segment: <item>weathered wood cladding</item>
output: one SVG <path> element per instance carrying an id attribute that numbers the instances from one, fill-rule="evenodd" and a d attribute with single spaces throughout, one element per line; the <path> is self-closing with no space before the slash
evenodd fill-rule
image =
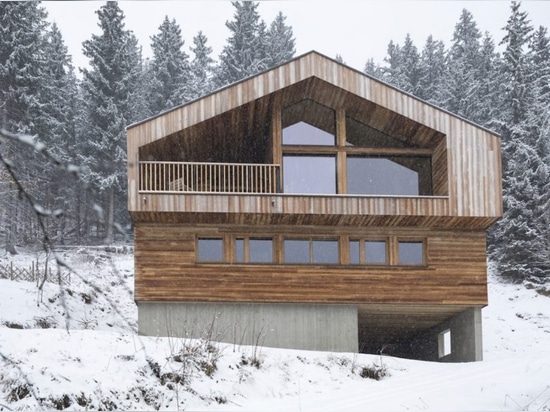
<path id="1" fill-rule="evenodd" d="M 499 217 L 502 213 L 499 137 L 464 120 L 416 99 L 389 86 L 316 53 L 312 52 L 281 66 L 228 87 L 203 98 L 134 126 L 128 128 L 129 192 L 129 209 L 136 212 L 153 211 L 142 202 L 142 197 L 137 190 L 137 163 L 141 155 L 141 160 L 186 160 L 169 158 L 155 159 L 148 158 L 168 154 L 176 155 L 209 149 L 225 157 L 251 143 L 250 135 L 239 135 L 243 129 L 258 131 L 261 136 L 280 132 L 280 125 L 272 125 L 272 119 L 280 119 L 269 111 L 308 98 L 335 109 L 340 110 L 385 133 L 405 139 L 421 148 L 433 149 L 434 194 L 449 196 L 446 215 L 468 217 Z M 260 152 L 264 163 L 274 163 L 279 153 L 274 152 L 274 144 L 266 144 Z M 200 136 L 214 136 L 206 132 L 232 131 L 224 141 L 204 139 Z M 186 211 L 175 207 L 182 205 L 182 201 L 169 200 L 170 211 Z M 374 214 L 394 214 L 384 210 L 377 210 Z"/>
<path id="2" fill-rule="evenodd" d="M 228 236 L 232 233 L 249 233 L 249 227 L 198 225 L 150 225 L 142 224 L 135 227 L 135 297 L 137 301 L 277 302 L 332 303 L 356 303 L 469 305 L 487 305 L 485 237 L 484 232 L 417 230 L 376 228 L 368 231 L 351 228 L 314 226 L 305 228 L 310 235 L 369 236 L 391 235 L 406 238 L 426 237 L 427 267 L 401 266 L 367 266 L 264 264 L 197 264 L 195 253 L 196 236 Z M 304 228 L 280 227 L 255 227 L 255 232 L 264 236 L 271 234 L 303 234 Z"/>
<path id="3" fill-rule="evenodd" d="M 449 213 L 449 199 L 434 197 L 379 197 L 357 196 L 271 195 L 205 194 L 141 194 L 140 199 L 143 204 L 140 212 L 132 211 L 131 215 L 135 224 L 144 223 L 228 223 L 254 225 L 259 224 L 378 226 L 411 226 L 442 228 L 486 229 L 496 221 L 496 217 L 478 216 L 466 217 L 454 216 Z"/>

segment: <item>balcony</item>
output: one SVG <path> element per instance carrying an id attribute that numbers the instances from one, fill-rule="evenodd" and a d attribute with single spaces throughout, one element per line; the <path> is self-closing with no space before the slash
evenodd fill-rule
<path id="1" fill-rule="evenodd" d="M 222 163 L 194 162 L 139 162 L 139 193 L 204 193 L 265 194 L 280 193 L 280 165 L 268 164 Z"/>

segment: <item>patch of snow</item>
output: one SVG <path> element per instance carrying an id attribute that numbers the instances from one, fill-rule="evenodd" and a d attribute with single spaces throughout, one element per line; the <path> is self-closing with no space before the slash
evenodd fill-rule
<path id="1" fill-rule="evenodd" d="M 61 252 L 63 273 L 67 266 L 73 269 L 70 281 L 62 287 L 52 282 L 45 282 L 42 293 L 38 293 L 37 282 L 0 280 L 0 408 L 23 410 L 50 409 L 88 410 L 92 409 L 161 410 L 323 411 L 390 410 L 550 410 L 550 299 L 520 285 L 504 284 L 494 275 L 489 276 L 489 306 L 483 309 L 484 362 L 449 364 L 416 361 L 386 356 L 301 351 L 223 344 L 203 340 L 145 337 L 136 334 L 136 309 L 133 299 L 133 255 L 120 248 L 81 248 Z M 22 251 L 18 256 L 0 256 L 0 265 L 10 261 L 19 266 L 29 266 L 31 261 L 45 259 L 39 252 Z M 384 372 L 388 375 L 379 380 L 364 377 L 369 372 Z"/>

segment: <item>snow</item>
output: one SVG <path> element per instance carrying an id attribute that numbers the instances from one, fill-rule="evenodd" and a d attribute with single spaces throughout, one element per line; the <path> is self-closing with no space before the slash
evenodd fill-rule
<path id="1" fill-rule="evenodd" d="M 224 344 L 203 340 L 145 337 L 136 334 L 136 310 L 132 295 L 133 281 L 133 256 L 130 248 L 98 248 L 70 248 L 61 253 L 64 262 L 74 270 L 70 282 L 62 287 L 47 281 L 40 295 L 36 282 L 0 280 L 0 410 L 69 409 L 177 410 L 302 411 L 411 410 L 550 410 L 550 298 L 522 285 L 504 284 L 494 275 L 489 275 L 489 306 L 483 310 L 484 358 L 482 362 L 450 364 L 416 361 L 385 356 L 300 351 Z M 33 259 L 43 264 L 44 257 L 39 253 L 26 252 L 16 256 L 0 256 L 0 266 L 12 261 L 15 267 L 28 267 Z M 379 380 L 361 377 L 366 370 L 388 374 Z"/>

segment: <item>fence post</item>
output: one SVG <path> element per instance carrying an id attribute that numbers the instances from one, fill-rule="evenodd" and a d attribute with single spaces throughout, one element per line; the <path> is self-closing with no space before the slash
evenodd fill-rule
<path id="1" fill-rule="evenodd" d="M 11 260 L 10 265 L 10 280 L 14 281 L 13 280 L 13 263 Z"/>

